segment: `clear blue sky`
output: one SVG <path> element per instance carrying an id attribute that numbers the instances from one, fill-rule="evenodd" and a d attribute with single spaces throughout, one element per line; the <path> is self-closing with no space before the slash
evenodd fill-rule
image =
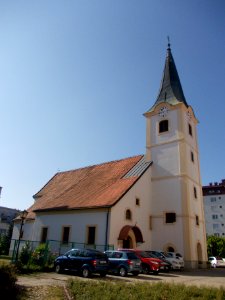
<path id="1" fill-rule="evenodd" d="M 150 108 L 155 101 L 159 88 L 167 49 L 167 36 L 170 36 L 172 51 L 187 101 L 192 106 L 199 121 L 198 130 L 202 183 L 205 184 L 225 178 L 225 164 L 224 160 L 225 146 L 225 0 L 191 0 L 187 1 L 173 0 L 54 0 L 24 1 L 0 1 L 0 100 L 1 104 L 0 127 L 0 184 L 3 188 L 0 202 L 0 206 L 23 209 L 27 208 L 33 204 L 33 195 L 58 171 L 68 170 L 145 153 L 145 119 L 142 114 Z"/>

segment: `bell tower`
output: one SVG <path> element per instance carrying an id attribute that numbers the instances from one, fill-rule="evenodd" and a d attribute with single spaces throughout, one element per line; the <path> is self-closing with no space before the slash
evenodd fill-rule
<path id="1" fill-rule="evenodd" d="M 151 248 L 156 250 L 173 251 L 181 253 L 185 261 L 185 267 L 196 268 L 207 261 L 206 238 L 201 181 L 200 175 L 197 133 L 196 127 L 198 122 L 191 106 L 186 101 L 172 54 L 170 44 L 168 44 L 166 59 L 160 88 L 158 96 L 154 104 L 144 115 L 147 121 L 146 140 L 146 159 L 153 162 L 151 183 L 152 189 L 152 195 L 150 216 L 151 224 Z"/>

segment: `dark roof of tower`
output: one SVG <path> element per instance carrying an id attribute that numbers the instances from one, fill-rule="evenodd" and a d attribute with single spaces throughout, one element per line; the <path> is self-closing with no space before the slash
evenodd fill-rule
<path id="1" fill-rule="evenodd" d="M 170 46 L 168 43 L 167 54 L 164 69 L 160 87 L 159 93 L 156 101 L 154 105 L 150 110 L 151 110 L 158 104 L 162 102 L 167 102 L 173 105 L 182 102 L 188 107 L 189 106 L 186 101 L 182 88 L 179 77 L 174 60 L 172 54 Z"/>

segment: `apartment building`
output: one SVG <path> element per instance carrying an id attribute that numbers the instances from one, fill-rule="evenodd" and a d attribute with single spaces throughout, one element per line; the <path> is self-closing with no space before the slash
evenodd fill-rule
<path id="1" fill-rule="evenodd" d="M 204 210 L 205 214 L 206 234 L 209 235 L 214 235 L 220 237 L 225 237 L 225 179 L 222 179 L 220 183 L 216 182 L 215 183 L 211 183 L 207 186 L 203 186 L 203 190 Z"/>

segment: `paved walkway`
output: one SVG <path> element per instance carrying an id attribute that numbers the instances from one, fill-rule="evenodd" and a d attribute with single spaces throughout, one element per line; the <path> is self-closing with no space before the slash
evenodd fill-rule
<path id="1" fill-rule="evenodd" d="M 98 276 L 93 276 L 93 279 L 103 280 L 133 282 L 146 282 L 150 283 L 163 282 L 168 282 L 172 283 L 190 285 L 202 286 L 223 287 L 225 290 L 225 268 L 219 268 L 215 269 L 204 270 L 184 271 L 175 271 L 168 273 L 161 273 L 158 275 L 140 275 L 136 277 L 130 276 L 124 278 L 117 276 L 107 275 L 106 278 L 101 278 Z M 58 285 L 64 285 L 69 278 L 78 278 L 82 280 L 88 280 L 77 276 L 66 274 L 58 274 L 53 272 L 51 273 L 39 273 L 31 275 L 24 275 L 18 277 L 18 284 L 29 287 L 30 286 L 35 286 Z"/>

